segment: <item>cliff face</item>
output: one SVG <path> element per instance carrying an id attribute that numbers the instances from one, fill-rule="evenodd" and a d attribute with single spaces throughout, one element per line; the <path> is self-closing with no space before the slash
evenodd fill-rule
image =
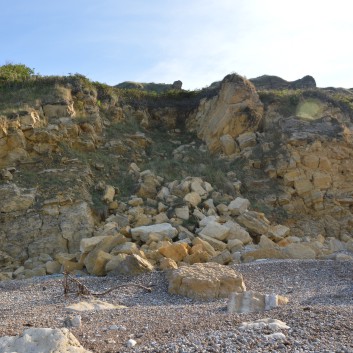
<path id="1" fill-rule="evenodd" d="M 32 275 L 39 257 L 55 259 L 58 254 L 73 254 L 68 261 L 77 261 L 81 239 L 109 233 L 102 222 L 109 216 L 115 216 L 116 227 L 130 236 L 128 227 L 167 222 L 186 225 L 195 234 L 199 219 L 190 212 L 196 208 L 207 214 L 228 218 L 223 206 L 237 196 L 250 199 L 253 211 L 264 212 L 273 225 L 281 223 L 289 227 L 292 235 L 300 239 L 315 238 L 319 235 L 351 244 L 353 227 L 352 138 L 353 94 L 350 90 L 330 89 L 317 89 L 310 78 L 303 78 L 298 90 L 298 81 L 268 85 L 268 78 L 249 81 L 237 75 L 228 75 L 218 86 L 198 92 L 172 91 L 156 95 L 136 90 L 120 89 L 92 83 L 82 77 L 44 79 L 32 83 L 1 87 L 0 106 L 0 259 L 1 271 L 11 273 L 26 263 Z M 200 200 L 194 195 L 187 197 L 197 203 L 190 208 L 176 211 L 188 193 L 196 193 Z M 131 195 L 142 197 L 144 206 L 133 199 Z M 259 234 L 254 232 L 254 242 Z M 194 180 L 186 177 L 201 177 Z"/>

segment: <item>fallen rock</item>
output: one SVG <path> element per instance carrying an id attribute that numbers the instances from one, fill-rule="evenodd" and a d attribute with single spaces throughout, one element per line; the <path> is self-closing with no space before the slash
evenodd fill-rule
<path id="1" fill-rule="evenodd" d="M 195 207 L 199 204 L 200 204 L 202 200 L 201 201 L 201 196 L 196 192 L 191 192 L 187 194 L 186 194 L 184 198 L 184 201 L 188 203 L 192 206 Z"/>
<path id="2" fill-rule="evenodd" d="M 138 275 L 145 272 L 153 271 L 154 268 L 148 260 L 144 259 L 138 255 L 132 254 L 134 255 L 128 255 L 124 260 L 120 262 L 119 266 L 114 269 L 114 270 L 108 273 L 113 276 L 115 272 L 116 273 L 133 276 Z"/>
<path id="3" fill-rule="evenodd" d="M 239 240 L 245 245 L 251 243 L 252 243 L 252 239 L 248 232 L 241 226 L 237 223 L 233 221 L 228 221 L 222 225 L 230 229 L 227 239 L 230 240 L 235 239 Z"/>
<path id="4" fill-rule="evenodd" d="M 283 225 L 273 225 L 269 227 L 267 235 L 270 239 L 276 242 L 277 242 L 290 235 L 290 228 L 287 227 Z"/>
<path id="5" fill-rule="evenodd" d="M 28 328 L 19 336 L 5 336 L 0 338 L 0 353 L 7 353 L 11 352 L 22 353 L 28 353 L 32 352 L 41 353 L 49 352 L 62 353 L 90 353 L 90 351 L 84 349 L 74 335 L 66 328 L 57 329 L 47 328 Z"/>
<path id="6" fill-rule="evenodd" d="M 266 234 L 268 231 L 270 223 L 266 218 L 263 213 L 259 213 L 254 211 L 247 211 L 240 215 L 236 220 L 251 232 L 253 232 L 257 234 Z"/>
<path id="7" fill-rule="evenodd" d="M 221 241 L 206 235 L 200 234 L 199 233 L 199 238 L 200 238 L 208 243 L 217 251 L 222 251 L 226 249 L 227 245 L 223 242 Z"/>
<path id="8" fill-rule="evenodd" d="M 229 267 L 214 263 L 206 263 L 204 264 L 199 263 L 189 266 L 185 266 L 173 271 L 169 273 L 169 287 L 168 289 L 169 293 L 183 295 L 191 298 L 202 299 L 221 298 L 228 297 L 233 291 L 238 292 L 243 292 L 246 288 L 241 274 L 237 272 Z"/>
<path id="9" fill-rule="evenodd" d="M 222 240 L 226 239 L 229 233 L 229 228 L 224 226 L 219 223 L 212 221 L 207 223 L 207 225 L 203 228 L 199 234 L 200 235 L 205 235 L 212 238 L 222 241 Z"/>
<path id="10" fill-rule="evenodd" d="M 288 299 L 282 296 L 274 294 L 263 294 L 258 292 L 252 291 L 245 291 L 243 292 L 235 292 L 230 294 L 228 304 L 228 313 L 243 313 L 260 312 L 269 310 L 274 308 L 280 305 L 288 303 Z"/>
<path id="11" fill-rule="evenodd" d="M 176 262 L 182 261 L 188 254 L 189 246 L 185 243 L 173 243 L 159 248 L 159 252 L 165 257 L 173 260 Z"/>
<path id="12" fill-rule="evenodd" d="M 247 210 L 250 205 L 250 201 L 248 199 L 240 198 L 242 197 L 238 197 L 234 200 L 229 203 L 228 208 L 232 215 L 238 215 L 242 214 L 247 211 Z"/>
<path id="13" fill-rule="evenodd" d="M 314 259 L 316 258 L 316 254 L 314 250 L 308 245 L 307 245 L 300 243 L 292 243 L 287 246 L 283 248 L 283 252 L 290 258 L 295 259 Z"/>
<path id="14" fill-rule="evenodd" d="M 89 238 L 85 238 L 81 239 L 80 244 L 80 249 L 81 253 L 87 253 L 94 249 L 94 247 L 107 237 L 108 236 L 96 236 Z"/>
<path id="15" fill-rule="evenodd" d="M 173 259 L 167 258 L 163 258 L 158 262 L 160 263 L 159 267 L 161 270 L 165 270 L 176 269 L 178 268 L 177 264 Z"/>
<path id="16" fill-rule="evenodd" d="M 171 224 L 167 223 L 160 223 L 162 224 L 157 224 L 145 226 L 137 227 L 131 229 L 131 234 L 133 239 L 136 240 L 140 240 L 144 242 L 148 242 L 150 233 L 155 233 L 160 235 L 166 238 L 171 240 L 172 239 L 177 235 L 177 229 L 172 226 Z"/>

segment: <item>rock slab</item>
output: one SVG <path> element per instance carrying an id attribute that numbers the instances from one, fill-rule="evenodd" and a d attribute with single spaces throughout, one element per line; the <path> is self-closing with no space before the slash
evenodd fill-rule
<path id="1" fill-rule="evenodd" d="M 261 312 L 265 311 L 270 310 L 282 304 L 286 304 L 289 300 L 287 298 L 279 295 L 273 294 L 263 294 L 258 292 L 252 291 L 245 291 L 241 293 L 234 292 L 229 296 L 228 307 L 228 313 L 242 313 Z"/>
<path id="2" fill-rule="evenodd" d="M 233 292 L 242 292 L 246 290 L 242 275 L 236 271 L 226 266 L 215 263 L 197 263 L 190 266 L 185 266 L 173 271 L 168 274 L 169 280 L 169 286 L 168 291 L 172 294 L 177 294 L 197 299 L 207 299 L 228 297 Z"/>

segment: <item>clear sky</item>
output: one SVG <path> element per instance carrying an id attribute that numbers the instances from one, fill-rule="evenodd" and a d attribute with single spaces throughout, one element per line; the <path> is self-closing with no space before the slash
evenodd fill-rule
<path id="1" fill-rule="evenodd" d="M 251 78 L 265 74 L 276 75 L 288 80 L 294 80 L 309 74 L 315 77 L 318 87 L 336 86 L 349 88 L 353 87 L 353 0 L 345 0 L 152 0 L 0 0 L 0 65 L 10 62 L 26 64 L 43 75 L 66 75 L 70 73 L 80 73 L 94 80 L 114 85 L 123 81 L 154 82 L 171 83 L 176 80 L 183 80 L 183 88 L 192 89 L 204 87 L 232 72 Z"/>

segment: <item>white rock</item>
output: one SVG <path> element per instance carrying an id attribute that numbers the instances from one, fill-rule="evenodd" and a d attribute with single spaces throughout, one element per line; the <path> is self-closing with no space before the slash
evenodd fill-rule
<path id="1" fill-rule="evenodd" d="M 238 197 L 234 200 L 229 203 L 228 208 L 232 215 L 239 215 L 247 211 L 247 210 L 250 205 L 250 203 L 248 199 Z"/>
<path id="2" fill-rule="evenodd" d="M 134 347 L 137 343 L 135 340 L 131 339 L 129 339 L 127 343 L 127 347 L 130 348 Z"/>
<path id="3" fill-rule="evenodd" d="M 279 332 L 277 332 L 267 335 L 265 335 L 265 338 L 268 340 L 285 340 L 286 338 L 286 337 L 283 333 Z"/>
<path id="4" fill-rule="evenodd" d="M 230 229 L 216 222 L 212 221 L 205 226 L 199 234 L 200 235 L 205 235 L 214 238 L 218 240 L 223 240 L 227 238 Z"/>
<path id="5" fill-rule="evenodd" d="M 206 227 L 207 224 L 211 222 L 215 222 L 220 218 L 217 216 L 210 216 L 202 218 L 200 222 L 199 221 L 200 228 Z"/>
<path id="6" fill-rule="evenodd" d="M 263 318 L 265 319 L 260 319 L 253 322 L 243 322 L 239 329 L 244 330 L 248 330 L 259 329 L 268 328 L 272 330 L 273 331 L 277 331 L 283 329 L 290 329 L 290 327 L 286 325 L 286 323 L 282 321 L 275 319 L 267 318 Z"/>
<path id="7" fill-rule="evenodd" d="M 233 221 L 228 221 L 222 225 L 230 229 L 230 231 L 227 238 L 229 240 L 233 239 L 237 239 L 241 241 L 244 245 L 251 243 L 252 243 L 252 239 L 248 232 L 241 226 L 237 223 Z"/>
<path id="8" fill-rule="evenodd" d="M 238 293 L 234 292 L 229 296 L 228 305 L 228 313 L 244 313 L 259 312 L 266 311 L 288 302 L 287 298 L 279 295 L 273 294 L 263 294 L 258 292 L 252 291 L 244 291 L 246 292 Z"/>
<path id="9" fill-rule="evenodd" d="M 19 336 L 5 336 L 0 338 L 0 353 L 45 353 L 49 352 L 62 353 L 90 353 L 90 351 L 84 349 L 74 335 L 66 328 L 57 329 L 47 328 L 31 328 L 26 330 Z"/>
<path id="10" fill-rule="evenodd" d="M 172 226 L 171 224 L 167 223 L 160 223 L 162 224 L 157 224 L 153 225 L 145 226 L 138 227 L 131 229 L 131 234 L 133 239 L 136 240 L 140 240 L 140 239 L 144 242 L 148 242 L 149 234 L 151 233 L 155 233 L 160 234 L 167 238 L 172 239 L 177 235 L 177 229 L 173 227 Z"/>

